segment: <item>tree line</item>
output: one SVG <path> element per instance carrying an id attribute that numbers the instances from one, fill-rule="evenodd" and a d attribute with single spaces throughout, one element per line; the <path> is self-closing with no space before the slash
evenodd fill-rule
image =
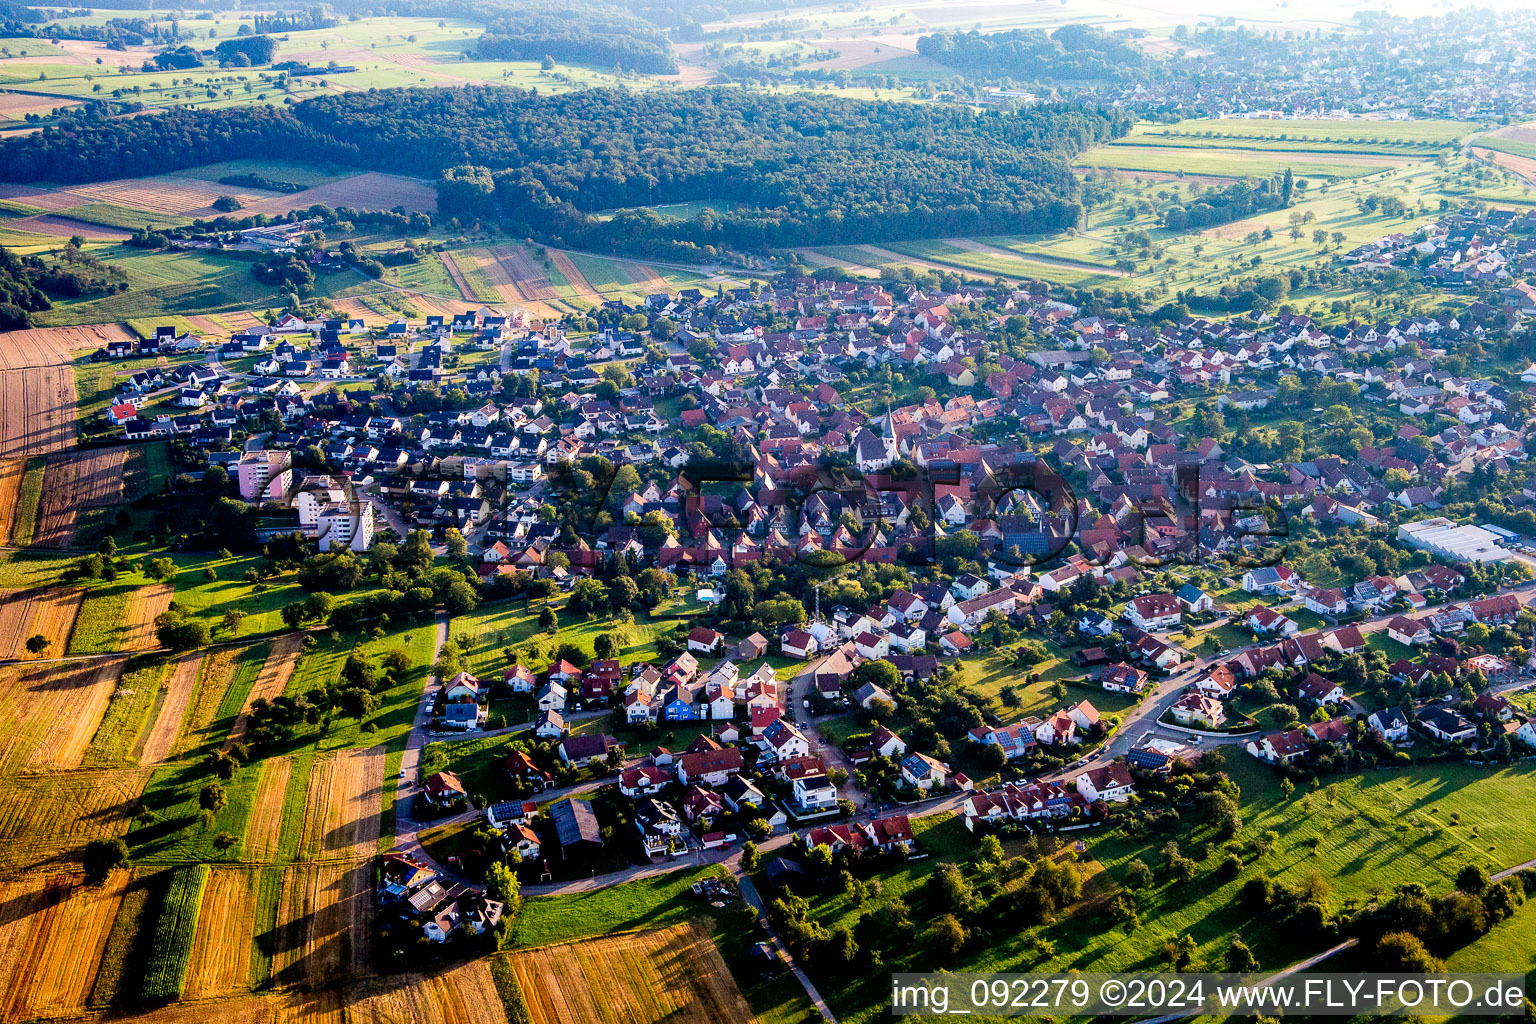
<path id="1" fill-rule="evenodd" d="M 978 32 L 940 32 L 917 39 L 917 53 L 964 74 L 977 78 L 1034 81 L 1126 80 L 1136 76 L 1145 62 L 1141 51 L 1124 40 L 1092 26 L 1072 24 L 1048 33 L 1039 29 L 1023 29 L 985 34 Z"/>
<path id="2" fill-rule="evenodd" d="M 523 1 L 500 5 L 476 45 L 476 55 L 483 60 L 542 60 L 546 57 L 566 63 L 610 67 L 652 74 L 673 75 L 679 70 L 671 45 L 664 31 L 614 4 L 584 0 L 556 0 L 552 2 Z"/>

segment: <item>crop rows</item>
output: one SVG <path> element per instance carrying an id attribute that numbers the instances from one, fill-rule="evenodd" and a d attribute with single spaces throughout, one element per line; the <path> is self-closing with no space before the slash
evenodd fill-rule
<path id="1" fill-rule="evenodd" d="M 143 984 L 142 995 L 148 1002 L 165 1002 L 179 998 L 186 983 L 203 897 L 211 872 L 207 864 L 196 864 L 186 868 L 178 869 L 173 876 L 156 926 L 149 962 Z"/>

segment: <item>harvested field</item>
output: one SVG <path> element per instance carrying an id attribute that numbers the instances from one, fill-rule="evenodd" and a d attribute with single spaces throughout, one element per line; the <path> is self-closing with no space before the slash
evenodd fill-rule
<path id="1" fill-rule="evenodd" d="M 0 333 L 0 369 L 14 369 L 24 367 L 63 365 L 70 363 L 76 351 L 101 349 L 108 341 L 133 340 L 133 336 L 120 323 L 69 327 L 38 328 Z"/>
<path id="2" fill-rule="evenodd" d="M 195 212 L 209 210 L 211 203 L 221 195 L 231 195 L 247 206 L 273 197 L 274 193 L 254 189 L 225 186 L 199 179 L 177 175 L 162 175 L 153 177 L 122 179 L 70 187 L 67 191 L 89 202 L 105 202 L 138 209 L 173 214 L 191 214 Z"/>
<path id="3" fill-rule="evenodd" d="M 9 1021 L 74 1014 L 84 1010 L 130 873 L 118 870 L 102 887 L 87 887 L 80 875 L 33 876 L 0 885 L 0 998 L 0 1016 Z"/>
<path id="4" fill-rule="evenodd" d="M 0 376 L 0 458 L 47 454 L 72 447 L 75 435 L 76 403 L 75 375 L 72 367 L 67 365 L 38 365 Z M 31 331 L 0 335 L 0 361 L 17 353 L 7 348 L 6 341 L 17 333 L 35 333 Z M 35 353 L 31 358 L 43 358 Z M 1 365 L 0 369 L 14 369 Z"/>
<path id="5" fill-rule="evenodd" d="M 279 910 L 272 981 L 278 985 L 329 986 L 347 977 L 366 975 L 369 967 L 368 943 L 371 930 L 372 906 L 371 863 L 322 862 L 293 865 L 285 871 L 282 897 Z"/>
<path id="6" fill-rule="evenodd" d="M 434 185 L 427 180 L 374 172 L 368 172 L 310 188 L 298 193 L 277 195 L 246 204 L 245 215 L 261 213 L 275 215 L 321 203 L 336 207 L 388 210 L 398 205 L 409 211 L 436 212 L 436 193 Z"/>
<path id="7" fill-rule="evenodd" d="M 84 204 L 85 200 L 69 193 L 13 183 L 0 184 L 0 198 L 16 200 L 32 207 L 48 210 L 61 210 Z"/>
<path id="8" fill-rule="evenodd" d="M 349 993 L 347 1013 L 350 1024 L 394 1024 L 399 1021 L 410 1021 L 414 1024 L 506 1024 L 507 1019 L 487 962 L 482 958 L 430 976 L 404 976 L 371 981 L 358 986 L 356 991 Z"/>
<path id="9" fill-rule="evenodd" d="M 751 1021 L 752 1013 L 708 933 L 690 923 L 663 929 L 587 940 L 577 943 L 542 947 L 510 955 L 510 962 L 534 1024 L 641 1024 L 666 1021 L 670 1024 L 714 1024 Z"/>
<path id="10" fill-rule="evenodd" d="M 282 695 L 297 663 L 302 647 L 302 636 L 288 635 L 275 640 L 260 674 L 257 678 L 235 723 L 225 746 L 226 750 L 244 735 L 247 723 L 247 713 L 252 703 L 257 699 L 271 700 Z"/>
<path id="11" fill-rule="evenodd" d="M 28 768 L 71 768 L 79 766 L 88 748 L 114 694 L 125 663 L 123 659 L 112 658 L 89 662 L 56 663 L 40 685 L 48 690 L 47 697 L 35 702 L 47 717 L 39 720 L 47 728 L 40 743 L 33 749 L 27 764 Z"/>
<path id="12" fill-rule="evenodd" d="M 94 661 L 52 662 L 35 666 L 16 665 L 0 670 L 0 708 L 6 709 L 7 727 L 0 736 L 0 767 L 13 771 L 34 768 L 71 768 L 79 765 L 109 704 L 125 663 L 120 657 Z"/>
<path id="13" fill-rule="evenodd" d="M 12 525 L 15 517 L 15 510 L 25 470 L 25 459 L 0 460 L 0 545 L 11 544 Z"/>
<path id="14" fill-rule="evenodd" d="M 1507 126 L 1488 133 L 1490 136 L 1523 144 L 1536 146 L 1536 125 L 1528 124 Z"/>
<path id="15" fill-rule="evenodd" d="M 34 541 L 34 546 L 60 548 L 68 547 L 73 543 L 78 513 L 82 510 L 116 504 L 122 500 L 125 462 L 129 448 L 116 447 L 72 452 L 51 457 L 45 474 L 43 493 Z"/>
<path id="16" fill-rule="evenodd" d="M 633 283 L 639 288 L 646 292 L 671 292 L 671 285 L 652 268 L 646 265 L 625 261 L 621 265 Z"/>
<path id="17" fill-rule="evenodd" d="M 126 651 L 150 650 L 159 646 L 154 633 L 154 619 L 168 608 L 174 594 L 174 583 L 152 583 L 135 589 L 129 594 L 122 632 L 122 649 Z"/>
<path id="18" fill-rule="evenodd" d="M 149 776 L 148 770 L 130 769 L 126 770 L 75 770 L 17 777 L 0 781 L 0 866 L 9 869 L 37 868 L 52 863 L 78 860 L 82 846 L 90 840 L 125 835 Z"/>
<path id="19" fill-rule="evenodd" d="M 30 637 L 41 634 L 50 641 L 45 654 L 55 656 L 63 654 L 67 647 L 83 597 L 83 591 L 74 588 L 53 587 L 29 590 L 0 591 L 0 659 L 20 660 L 32 657 L 24 645 Z"/>
<path id="20" fill-rule="evenodd" d="M 263 862 L 272 860 L 278 852 L 281 833 L 284 801 L 292 771 L 292 759 L 285 757 L 267 759 L 263 762 L 256 800 L 245 829 L 244 858 L 249 861 Z"/>
<path id="21" fill-rule="evenodd" d="M 550 260 L 576 291 L 577 296 L 599 305 L 603 301 L 601 296 L 587 280 L 580 270 L 565 253 L 552 249 L 548 251 Z"/>
<path id="22" fill-rule="evenodd" d="M 183 998 L 194 999 L 246 991 L 249 987 L 255 932 L 257 872 L 242 867 L 213 867 L 201 904 Z"/>
<path id="23" fill-rule="evenodd" d="M 144 744 L 140 759 L 141 764 L 150 765 L 162 763 L 168 759 L 172 752 L 195 687 L 203 657 L 202 651 L 192 651 L 183 654 L 177 661 L 171 672 L 154 721 Z"/>
<path id="24" fill-rule="evenodd" d="M 346 1024 L 346 1016 L 339 993 L 333 989 L 309 993 L 286 993 L 270 995 L 252 995 L 210 1003 L 206 1002 L 179 1002 L 131 1016 L 113 1016 L 114 1024 L 207 1024 L 212 1018 L 219 1024 Z"/>
<path id="25" fill-rule="evenodd" d="M 464 271 L 457 264 L 453 253 L 444 252 L 439 255 L 450 278 L 458 289 L 462 297 L 469 302 L 474 302 L 476 298 L 475 294 L 465 277 Z"/>
<path id="26" fill-rule="evenodd" d="M 79 105 L 80 101 L 69 100 L 55 97 L 6 92 L 0 94 L 0 119 L 23 120 L 28 113 L 45 115 L 58 108 L 67 108 Z"/>
<path id="27" fill-rule="evenodd" d="M 316 760 L 310 775 L 301 850 L 305 856 L 344 856 L 354 859 L 367 859 L 376 852 L 380 833 L 379 815 L 384 781 L 385 749 L 379 746 L 361 751 L 347 751 L 336 757 Z"/>
<path id="28" fill-rule="evenodd" d="M 487 257 L 476 251 L 486 272 L 505 298 L 514 301 L 542 301 L 559 299 L 559 295 L 551 280 L 526 251 L 519 246 L 497 245 L 486 250 Z"/>

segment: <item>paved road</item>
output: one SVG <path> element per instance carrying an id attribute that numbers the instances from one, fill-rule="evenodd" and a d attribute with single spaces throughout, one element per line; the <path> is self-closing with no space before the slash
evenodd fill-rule
<path id="1" fill-rule="evenodd" d="M 420 822 L 411 816 L 414 805 L 413 793 L 419 790 L 421 751 L 430 740 L 428 727 L 431 719 L 430 695 L 437 685 L 436 674 L 429 671 L 425 679 L 422 696 L 402 756 L 400 773 L 396 782 L 395 848 L 419 859 L 456 881 L 465 881 L 461 877 L 433 861 L 421 846 L 417 833 L 423 828 L 439 824 L 448 819 Z M 439 651 L 448 638 L 449 618 L 445 611 L 437 611 L 432 661 L 435 665 Z"/>

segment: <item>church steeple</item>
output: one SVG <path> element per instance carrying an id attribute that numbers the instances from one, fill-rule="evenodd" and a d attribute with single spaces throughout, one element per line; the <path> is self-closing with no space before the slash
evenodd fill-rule
<path id="1" fill-rule="evenodd" d="M 894 423 L 888 400 L 882 437 L 887 458 L 893 463 L 898 459 L 898 450 L 897 439 L 894 427 Z"/>

